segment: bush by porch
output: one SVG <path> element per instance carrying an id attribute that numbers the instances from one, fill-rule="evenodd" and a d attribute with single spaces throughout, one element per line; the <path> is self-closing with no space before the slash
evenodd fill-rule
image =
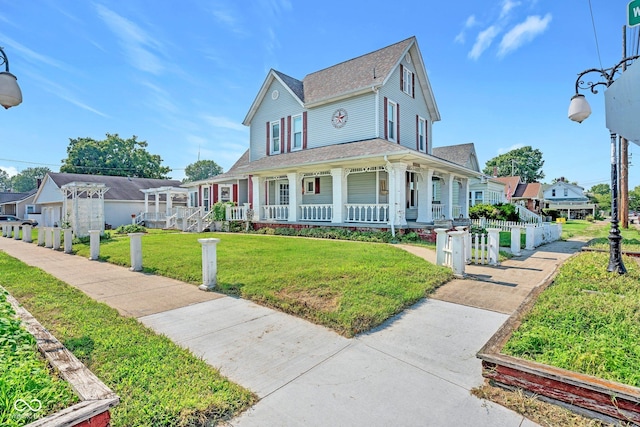
<path id="1" fill-rule="evenodd" d="M 218 286 L 223 293 L 234 294 L 326 326 L 346 336 L 352 336 L 370 329 L 423 298 L 452 277 L 450 270 L 432 265 L 424 260 L 392 246 L 367 243 L 239 234 L 187 234 L 154 232 L 143 236 L 143 259 L 144 271 L 196 284 L 201 284 L 201 248 L 196 239 L 206 237 L 216 237 L 221 239 L 218 249 Z M 100 253 L 102 259 L 120 265 L 129 266 L 129 239 L 125 236 L 116 236 L 102 243 Z M 73 246 L 79 255 L 87 256 L 90 252 L 87 244 L 77 244 Z"/>

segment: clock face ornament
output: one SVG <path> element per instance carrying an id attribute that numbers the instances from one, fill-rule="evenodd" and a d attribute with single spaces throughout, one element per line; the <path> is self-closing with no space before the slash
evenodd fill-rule
<path id="1" fill-rule="evenodd" d="M 343 127 L 346 123 L 348 118 L 347 111 L 342 108 L 338 108 L 333 114 L 331 120 L 332 124 L 335 128 L 339 128 Z"/>

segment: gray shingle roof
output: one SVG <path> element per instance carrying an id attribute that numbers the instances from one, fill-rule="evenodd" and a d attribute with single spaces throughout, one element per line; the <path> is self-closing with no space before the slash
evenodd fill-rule
<path id="1" fill-rule="evenodd" d="M 33 190 L 29 192 L 21 192 L 17 193 L 9 192 L 0 192 L 0 204 L 9 202 L 13 202 L 22 200 L 28 197 L 36 192 L 36 190 Z"/>
<path id="2" fill-rule="evenodd" d="M 435 156 L 469 168 L 470 156 L 475 153 L 474 143 L 466 143 L 457 145 L 438 147 L 433 147 L 432 154 Z"/>
<path id="3" fill-rule="evenodd" d="M 296 79 L 278 71 L 274 70 L 272 71 L 282 80 L 284 84 L 288 86 L 295 95 L 304 103 L 304 95 L 303 82 Z"/>
<path id="4" fill-rule="evenodd" d="M 50 172 L 48 175 L 58 187 L 74 182 L 81 182 L 101 184 L 105 184 L 109 189 L 104 195 L 105 200 L 144 200 L 144 194 L 140 190 L 144 189 L 164 187 L 179 187 L 181 183 L 179 180 L 173 180 L 142 178 L 134 178 L 115 176 L 89 175 L 85 174 L 63 173 L 56 173 Z"/>

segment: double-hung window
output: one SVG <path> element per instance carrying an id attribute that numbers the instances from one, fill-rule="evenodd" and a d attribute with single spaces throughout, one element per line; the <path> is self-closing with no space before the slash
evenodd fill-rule
<path id="1" fill-rule="evenodd" d="M 292 144 L 291 151 L 302 149 L 303 137 L 302 115 L 292 116 Z"/>
<path id="2" fill-rule="evenodd" d="M 417 131 L 418 147 L 418 151 L 427 153 L 427 124 L 426 119 L 422 118 L 423 117 L 418 117 L 418 127 Z"/>
<path id="3" fill-rule="evenodd" d="M 271 153 L 276 154 L 281 153 L 281 136 L 280 121 L 271 122 Z"/>
<path id="4" fill-rule="evenodd" d="M 397 140 L 397 104 L 394 102 L 389 100 L 387 104 L 387 124 L 386 122 L 387 130 L 387 138 L 389 141 L 396 142 Z"/>
<path id="5" fill-rule="evenodd" d="M 413 97 L 413 72 L 409 70 L 405 67 L 403 67 L 403 80 L 402 91 L 409 95 Z"/>

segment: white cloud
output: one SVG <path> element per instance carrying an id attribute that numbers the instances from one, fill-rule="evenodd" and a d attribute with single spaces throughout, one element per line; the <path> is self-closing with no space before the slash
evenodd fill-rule
<path id="1" fill-rule="evenodd" d="M 478 34 L 476 41 L 470 52 L 468 54 L 469 59 L 478 59 L 482 54 L 491 44 L 494 38 L 498 35 L 499 31 L 499 27 L 492 25 Z"/>
<path id="2" fill-rule="evenodd" d="M 205 121 L 214 127 L 218 128 L 222 128 L 231 130 L 245 132 L 249 129 L 240 123 L 231 120 L 225 117 L 217 116 L 210 116 L 208 115 L 203 117 Z"/>
<path id="3" fill-rule="evenodd" d="M 465 22 L 465 24 L 463 28 L 457 36 L 455 37 L 454 42 L 462 44 L 464 44 L 466 40 L 466 36 L 465 31 L 470 28 L 474 26 L 478 23 L 475 17 L 475 15 L 470 15 Z"/>
<path id="4" fill-rule="evenodd" d="M 5 48 L 8 46 L 15 50 L 19 52 L 19 55 L 33 63 L 39 63 L 48 65 L 59 69 L 66 70 L 70 70 L 67 66 L 61 62 L 49 57 L 45 55 L 40 54 L 30 49 L 16 41 L 5 35 L 0 32 L 0 38 Z"/>
<path id="5" fill-rule="evenodd" d="M 511 151 L 516 149 L 523 148 L 525 145 L 521 143 L 517 144 L 515 144 L 509 147 L 505 148 L 500 148 L 497 150 L 497 154 L 499 155 L 504 154 Z"/>
<path id="6" fill-rule="evenodd" d="M 476 21 L 475 15 L 470 15 L 467 19 L 465 23 L 465 28 L 470 28 L 477 24 L 477 19 Z"/>
<path id="7" fill-rule="evenodd" d="M 218 23 L 226 27 L 234 33 L 245 36 L 249 34 L 249 31 L 242 26 L 238 18 L 231 10 L 220 7 L 223 5 L 218 5 L 218 7 L 211 10 L 212 15 Z"/>
<path id="8" fill-rule="evenodd" d="M 509 14 L 512 9 L 522 4 L 518 1 L 508 0 L 504 0 L 503 3 L 500 15 L 500 19 L 504 18 Z"/>
<path id="9" fill-rule="evenodd" d="M 551 14 L 547 13 L 543 19 L 539 16 L 528 16 L 524 22 L 518 24 L 504 35 L 500 43 L 498 54 L 501 57 L 521 47 L 522 45 L 531 41 L 536 37 L 546 31 L 552 19 Z"/>
<path id="10" fill-rule="evenodd" d="M 17 175 L 19 173 L 17 169 L 17 168 L 11 166 L 7 167 L 3 166 L 0 166 L 0 170 L 1 170 L 5 171 L 8 175 L 10 177 Z"/>
<path id="11" fill-rule="evenodd" d="M 143 71 L 155 74 L 160 74 L 165 68 L 157 54 L 152 51 L 158 51 L 163 47 L 160 43 L 148 34 L 136 24 L 101 5 L 96 5 L 98 14 L 119 40 L 127 55 L 131 64 L 135 67 Z"/>

